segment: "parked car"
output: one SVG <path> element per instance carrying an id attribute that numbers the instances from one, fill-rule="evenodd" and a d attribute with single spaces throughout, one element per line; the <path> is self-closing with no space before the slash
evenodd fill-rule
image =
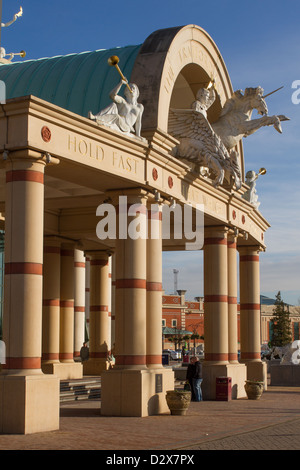
<path id="1" fill-rule="evenodd" d="M 163 349 L 163 354 L 169 354 L 171 359 L 174 360 L 179 360 L 181 357 L 181 351 L 178 351 L 180 352 L 170 349 L 165 349 L 164 351 Z"/>

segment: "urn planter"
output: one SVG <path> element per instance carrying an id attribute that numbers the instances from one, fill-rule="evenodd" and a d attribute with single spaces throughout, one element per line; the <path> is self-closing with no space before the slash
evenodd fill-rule
<path id="1" fill-rule="evenodd" d="M 264 389 L 264 383 L 261 381 L 250 380 L 246 380 L 245 385 L 244 384 L 245 389 L 248 399 L 256 400 L 260 399 Z"/>
<path id="2" fill-rule="evenodd" d="M 177 390 L 166 391 L 166 401 L 171 413 L 171 415 L 186 415 L 186 413 L 191 401 L 191 391 Z"/>

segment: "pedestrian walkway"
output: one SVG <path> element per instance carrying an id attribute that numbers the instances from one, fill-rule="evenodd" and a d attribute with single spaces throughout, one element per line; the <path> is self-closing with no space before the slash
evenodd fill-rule
<path id="1" fill-rule="evenodd" d="M 176 450 L 180 451 L 203 450 L 300 450 L 300 387 L 281 387 L 269 386 L 259 401 L 244 399 L 228 401 L 205 401 L 191 403 L 186 416 L 172 416 L 168 414 L 143 418 L 128 417 L 101 417 L 101 402 L 97 400 L 61 404 L 60 428 L 58 431 L 38 433 L 30 435 L 0 435 L 0 450 L 104 450 L 108 451 L 127 450 L 148 450 L 159 451 Z"/>

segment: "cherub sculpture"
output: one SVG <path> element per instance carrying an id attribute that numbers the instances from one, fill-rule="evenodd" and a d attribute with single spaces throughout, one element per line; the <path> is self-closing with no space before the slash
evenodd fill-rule
<path id="1" fill-rule="evenodd" d="M 241 187 L 242 179 L 238 155 L 236 151 L 228 151 L 221 139 L 216 133 L 208 121 L 207 116 L 207 110 L 212 105 L 215 100 L 216 94 L 213 86 L 209 88 L 200 88 L 197 93 L 196 97 L 196 101 L 192 103 L 191 109 L 171 109 L 169 120 L 169 132 L 180 141 L 179 145 L 172 151 L 175 157 L 183 158 L 197 164 L 201 167 L 207 167 L 216 175 L 213 183 L 216 187 L 224 183 L 225 172 L 229 172 L 233 179 L 237 190 Z"/>
<path id="2" fill-rule="evenodd" d="M 125 135 L 134 136 L 140 140 L 145 141 L 145 140 L 141 135 L 142 116 L 144 109 L 143 105 L 137 102 L 139 94 L 139 90 L 136 84 L 130 84 L 125 89 L 124 94 L 124 98 L 118 95 L 122 85 L 128 85 L 127 79 L 122 79 L 118 85 L 113 89 L 109 95 L 113 102 L 113 103 L 95 115 L 90 110 L 88 117 L 98 123 L 119 131 Z"/>
<path id="3" fill-rule="evenodd" d="M 245 183 L 250 188 L 243 194 L 243 198 L 249 202 L 250 202 L 257 210 L 261 202 L 258 202 L 258 197 L 256 189 L 256 181 L 258 177 L 260 174 L 264 174 L 267 170 L 263 169 L 262 168 L 258 174 L 254 171 L 248 171 L 246 174 L 246 179 Z"/>
<path id="4" fill-rule="evenodd" d="M 25 51 L 21 51 L 20 53 L 13 53 L 7 54 L 5 49 L 4 47 L 0 47 L 0 62 L 2 63 L 11 62 L 15 55 L 20 55 L 21 57 L 25 57 L 26 54 Z M 2 23 L 1 21 L 1 28 L 8 27 L 12 24 L 20 17 L 23 15 L 23 10 L 21 6 L 19 12 L 14 15 L 12 20 L 6 23 Z M 5 59 L 6 56 L 8 56 L 8 59 Z"/>

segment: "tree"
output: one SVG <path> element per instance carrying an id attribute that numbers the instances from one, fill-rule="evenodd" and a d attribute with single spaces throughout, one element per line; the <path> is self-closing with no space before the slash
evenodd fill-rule
<path id="1" fill-rule="evenodd" d="M 285 304 L 281 298 L 280 290 L 276 296 L 275 306 L 273 310 L 273 316 L 271 320 L 273 329 L 271 341 L 271 346 L 277 346 L 281 347 L 286 345 L 292 342 L 292 337 L 291 322 L 289 314 L 289 311 L 285 309 Z"/>

